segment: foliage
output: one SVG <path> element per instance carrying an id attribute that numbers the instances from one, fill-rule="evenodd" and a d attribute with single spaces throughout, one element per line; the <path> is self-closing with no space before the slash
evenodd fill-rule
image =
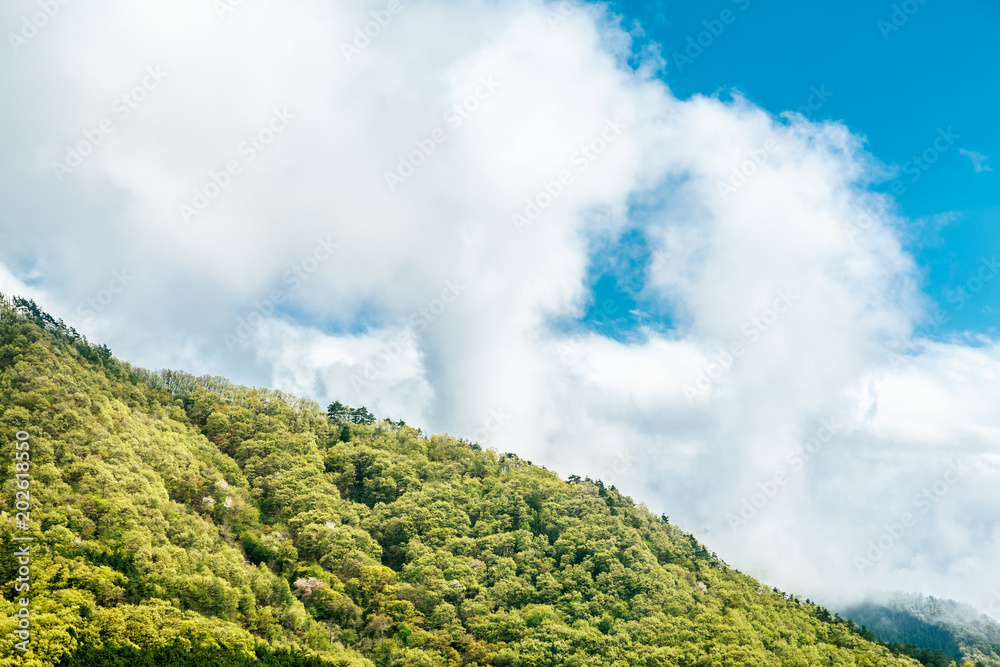
<path id="1" fill-rule="evenodd" d="M 0 542 L 7 554 L 11 544 L 14 432 L 31 433 L 33 486 L 32 651 L 22 658 L 13 648 L 13 576 L 6 558 L 0 564 L 0 665 L 241 665 L 256 661 L 273 666 L 540 666 L 916 665 L 861 635 L 854 625 L 731 569 L 685 532 L 602 482 L 576 478 L 568 482 L 515 456 L 478 448 L 446 434 L 427 437 L 415 429 L 334 403 L 328 415 L 314 403 L 276 392 L 237 386 L 223 379 L 138 369 L 100 352 L 61 323 L 48 321 L 29 308 L 0 302 L 0 498 Z"/>

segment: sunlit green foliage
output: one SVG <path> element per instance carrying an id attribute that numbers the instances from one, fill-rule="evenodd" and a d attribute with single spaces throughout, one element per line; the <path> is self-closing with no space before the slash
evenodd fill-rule
<path id="1" fill-rule="evenodd" d="M 10 553 L 13 435 L 19 428 L 31 432 L 33 477 L 32 650 L 24 660 L 13 648 L 13 590 L 8 559 L 0 563 L 0 666 L 252 664 L 281 665 L 477 666 L 862 665 L 916 665 L 859 635 L 852 625 L 731 569 L 680 529 L 597 480 L 562 481 L 552 472 L 443 434 L 427 437 L 415 429 L 340 407 L 331 416 L 315 404 L 276 392 L 238 387 L 223 379 L 135 369 L 26 307 L 0 303 L 0 485 L 0 536 L 5 554 Z"/>

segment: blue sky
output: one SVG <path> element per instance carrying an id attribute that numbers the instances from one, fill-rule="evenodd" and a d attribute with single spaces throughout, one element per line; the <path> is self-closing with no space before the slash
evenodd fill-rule
<path id="1" fill-rule="evenodd" d="M 695 94 L 729 96 L 733 90 L 775 114 L 807 104 L 815 90 L 831 96 L 820 104 L 820 98 L 813 98 L 812 120 L 842 121 L 854 132 L 867 138 L 867 149 L 887 166 L 900 170 L 896 176 L 873 188 L 890 193 L 893 181 L 899 180 L 895 195 L 900 215 L 910 222 L 901 236 L 922 269 L 925 292 L 937 305 L 946 324 L 924 330 L 934 337 L 966 332 L 983 333 L 995 338 L 1000 327 L 1000 281 L 991 281 L 981 287 L 975 277 L 983 258 L 1000 252 L 1000 144 L 997 109 L 1000 102 L 1000 5 L 986 0 L 929 1 L 913 4 L 849 0 L 837 3 L 797 3 L 788 0 L 628 1 L 610 3 L 630 29 L 638 50 L 657 43 L 666 65 L 660 75 L 677 96 L 685 98 Z M 636 307 L 627 276 L 639 270 L 648 253 L 634 252 L 635 238 L 628 238 L 620 246 L 619 261 L 609 261 L 614 252 L 597 253 L 591 269 L 594 299 L 583 320 L 586 327 L 606 335 L 623 337 L 647 319 L 628 315 Z M 926 150 L 932 149 L 941 129 L 959 136 L 936 160 L 923 168 L 911 161 Z M 995 156 L 977 173 L 971 156 L 960 150 Z M 630 256 L 641 261 L 638 269 L 620 258 Z M 691 48 L 689 37 L 708 46 Z M 669 315 L 658 318 L 669 327 Z"/>

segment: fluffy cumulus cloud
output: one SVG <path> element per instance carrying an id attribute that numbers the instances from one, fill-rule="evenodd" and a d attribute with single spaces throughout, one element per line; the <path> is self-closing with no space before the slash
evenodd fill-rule
<path id="1" fill-rule="evenodd" d="M 601 6 L 536 1 L 273 3 L 184 0 L 157 4 L 104 0 L 87 4 L 9 2 L 0 12 L 9 47 L 0 67 L 3 195 L 3 291 L 24 293 L 136 364 L 228 375 L 247 384 L 267 384 L 325 401 L 337 399 L 436 431 L 445 430 L 549 466 L 613 483 L 695 533 L 730 563 L 787 589 L 830 600 L 876 588 L 916 589 L 1000 610 L 989 567 L 1000 555 L 1000 534 L 988 501 L 1000 475 L 1000 425 L 990 402 L 1000 375 L 1000 351 L 991 340 L 929 341 L 917 267 L 899 244 L 907 222 L 896 217 L 892 201 L 868 191 L 887 171 L 845 126 L 759 108 L 737 96 L 680 100 L 656 77 L 657 55 L 633 59 L 629 37 Z M 664 314 L 615 339 L 572 325 L 589 307 L 592 263 L 625 236 L 640 238 L 651 259 L 640 264 L 639 296 Z"/>

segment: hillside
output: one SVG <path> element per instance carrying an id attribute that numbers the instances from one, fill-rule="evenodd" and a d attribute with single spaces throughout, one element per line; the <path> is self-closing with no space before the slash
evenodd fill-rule
<path id="1" fill-rule="evenodd" d="M 942 652 L 949 659 L 970 661 L 986 667 L 1000 667 L 1000 625 L 972 607 L 954 601 L 900 592 L 875 596 L 844 611 L 844 615 L 859 625 L 863 625 L 882 641 L 913 645 Z"/>
<path id="2" fill-rule="evenodd" d="M 344 409 L 330 417 L 316 404 L 277 392 L 172 372 L 153 373 L 125 364 L 24 300 L 0 301 L 0 480 L 2 484 L 0 586 L 0 666 L 97 665 L 477 666 L 917 665 L 860 636 L 853 625 L 731 569 L 685 532 L 599 481 L 560 478 L 553 472 L 447 435 L 426 436 L 416 429 Z M 30 594 L 29 653 L 16 649 L 19 602 Z M 17 520 L 18 483 L 30 482 L 30 518 L 26 530 Z M 24 575 L 12 553 L 30 544 L 30 575 Z"/>

